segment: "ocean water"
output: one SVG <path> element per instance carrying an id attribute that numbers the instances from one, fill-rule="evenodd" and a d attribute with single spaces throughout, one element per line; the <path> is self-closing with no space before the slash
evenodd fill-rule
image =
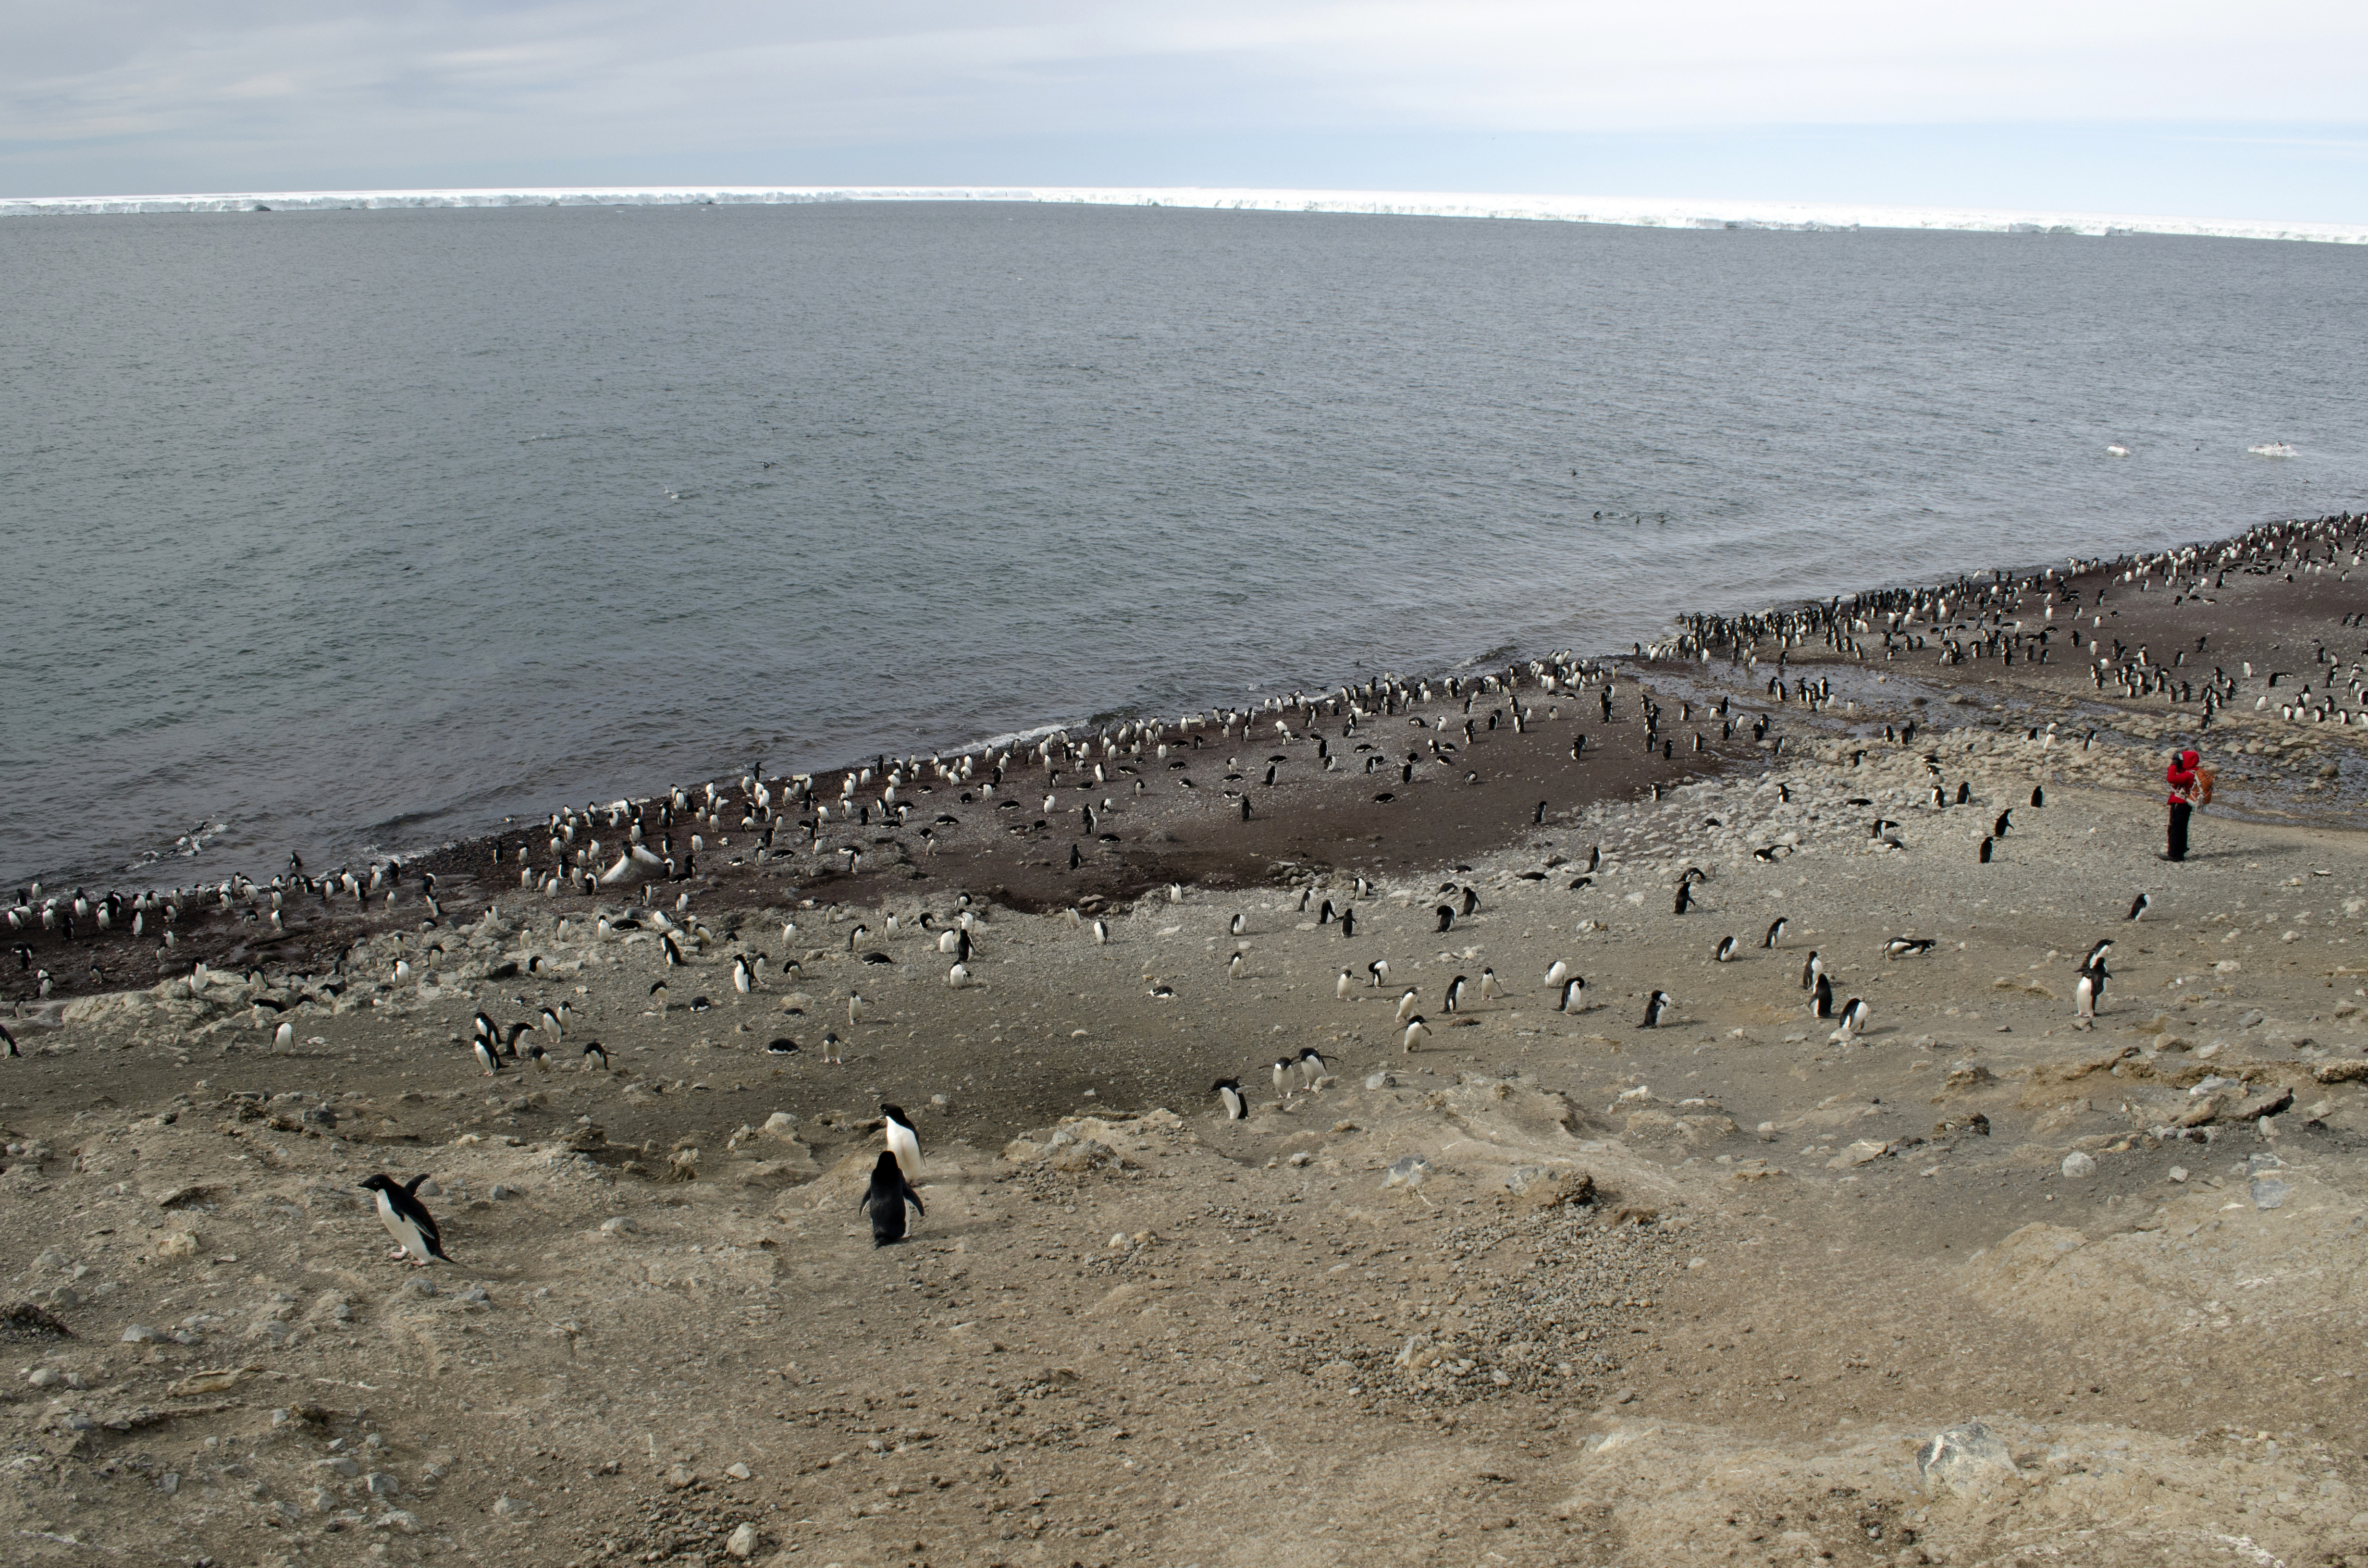
<path id="1" fill-rule="evenodd" d="M 2368 328 L 2368 267 L 2355 248 L 2189 238 L 1738 231 L 973 202 L 122 215 L 0 221 L 0 527 L 12 593 L 0 653 L 0 878 L 139 886 L 416 848 L 552 808 L 744 769 L 796 770 L 1124 710 L 1181 711 L 1278 690 L 1550 648 L 1622 649 L 1685 608 L 1728 608 L 2188 539 L 2368 502 L 2368 444 L 2351 382 Z"/>

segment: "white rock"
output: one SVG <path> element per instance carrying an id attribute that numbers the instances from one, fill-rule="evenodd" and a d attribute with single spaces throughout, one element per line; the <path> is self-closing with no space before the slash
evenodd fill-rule
<path id="1" fill-rule="evenodd" d="M 727 1540 L 725 1549 L 732 1557 L 744 1560 L 752 1556 L 758 1544 L 758 1535 L 753 1524 L 744 1522 L 735 1528 Z"/>
<path id="2" fill-rule="evenodd" d="M 2096 1176 L 2098 1168 L 2097 1162 L 2088 1153 L 2077 1151 L 2066 1156 L 2061 1165 L 2062 1175 L 2068 1178 L 2084 1178 Z"/>
<path id="3" fill-rule="evenodd" d="M 1976 1420 L 1947 1429 L 1928 1439 L 1917 1451 L 1916 1461 L 1928 1495 L 1949 1490 L 1961 1495 L 1974 1495 L 1998 1483 L 2015 1478 L 2018 1473 L 2009 1447 Z"/>
<path id="4" fill-rule="evenodd" d="M 736 1461 L 726 1467 L 725 1473 L 732 1478 L 744 1481 L 751 1478 L 753 1472 L 750 1467 L 744 1461 Z"/>
<path id="5" fill-rule="evenodd" d="M 612 1235 L 634 1233 L 638 1227 L 630 1216 L 617 1215 L 601 1221 L 600 1229 L 603 1233 Z"/>
<path id="6" fill-rule="evenodd" d="M 505 1494 L 496 1500 L 493 1506 L 494 1513 L 504 1518 L 517 1518 L 526 1512 L 526 1506 Z"/>

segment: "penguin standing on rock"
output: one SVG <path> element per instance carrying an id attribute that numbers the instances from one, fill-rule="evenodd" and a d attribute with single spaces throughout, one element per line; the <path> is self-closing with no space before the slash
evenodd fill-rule
<path id="1" fill-rule="evenodd" d="M 382 1173 L 373 1175 L 359 1185 L 359 1189 L 374 1192 L 377 1212 L 384 1227 L 399 1244 L 389 1256 L 397 1259 L 408 1256 L 416 1267 L 450 1261 L 443 1252 L 436 1222 L 417 1196 L 417 1188 L 429 1178 L 424 1173 L 401 1185 Z"/>
<path id="2" fill-rule="evenodd" d="M 894 1152 L 883 1150 L 879 1156 L 860 1205 L 870 1216 L 875 1249 L 902 1241 L 908 1232 L 905 1207 L 907 1203 L 925 1218 L 926 1209 L 904 1174 Z"/>

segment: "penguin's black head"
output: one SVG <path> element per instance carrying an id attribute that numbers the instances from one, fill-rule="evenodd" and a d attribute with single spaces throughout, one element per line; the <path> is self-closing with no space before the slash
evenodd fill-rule
<path id="1" fill-rule="evenodd" d="M 889 1151 L 882 1151 L 875 1162 L 874 1174 L 875 1178 L 893 1178 L 901 1180 L 901 1167 L 895 1154 Z"/>
<path id="2" fill-rule="evenodd" d="M 382 1192 L 401 1191 L 400 1185 L 384 1173 L 372 1175 L 359 1185 L 358 1189 Z"/>
<path id="3" fill-rule="evenodd" d="M 910 1118 L 902 1108 L 892 1103 L 882 1102 L 879 1108 L 883 1117 L 900 1125 L 908 1127 L 912 1125 Z"/>

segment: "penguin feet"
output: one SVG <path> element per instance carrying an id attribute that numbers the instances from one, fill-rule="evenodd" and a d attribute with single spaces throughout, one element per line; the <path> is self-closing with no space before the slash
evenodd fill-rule
<path id="1" fill-rule="evenodd" d="M 390 1261 L 398 1261 L 405 1258 L 410 1256 L 407 1248 L 399 1246 L 391 1250 L 388 1256 Z"/>

